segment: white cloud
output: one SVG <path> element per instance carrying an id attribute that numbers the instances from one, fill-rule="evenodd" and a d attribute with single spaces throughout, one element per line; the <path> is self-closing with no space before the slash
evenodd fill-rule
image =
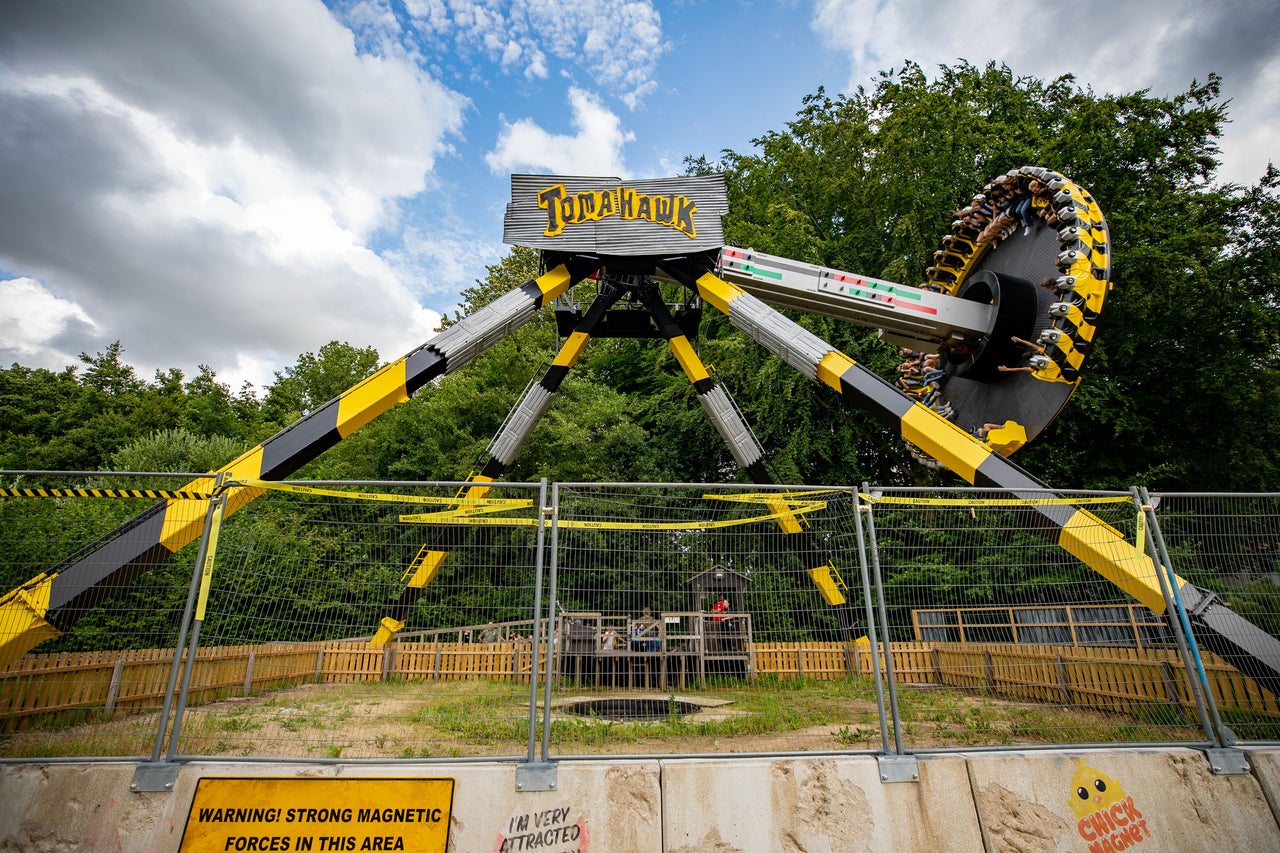
<path id="1" fill-rule="evenodd" d="M 72 352 L 61 347 L 65 340 L 76 337 L 75 326 L 83 327 L 91 333 L 97 332 L 96 324 L 80 306 L 49 291 L 40 282 L 24 277 L 0 282 L 0 363 L 6 366 L 14 362 L 55 370 L 76 362 L 79 350 Z"/>
<path id="2" fill-rule="evenodd" d="M 418 28 L 427 38 L 452 39 L 455 45 L 500 63 L 504 73 L 521 73 L 528 78 L 545 79 L 549 74 L 546 53 L 585 73 L 599 90 L 614 92 L 629 109 L 635 109 L 658 88 L 654 77 L 657 61 L 671 49 L 662 31 L 661 16 L 650 0 L 525 0 L 513 3 L 496 0 L 416 0 L 405 5 Z"/>
<path id="3" fill-rule="evenodd" d="M 6 131 L 0 143 L 0 184 L 20 205 L 0 201 L 0 266 L 24 277 L 6 284 L 5 314 L 45 311 L 48 323 L 24 319 L 7 343 L 28 363 L 48 363 L 119 340 L 143 377 L 158 368 L 208 363 L 228 385 L 269 383 L 272 371 L 334 339 L 378 348 L 385 358 L 395 358 L 430 337 L 439 320 L 367 244 L 398 217 L 398 202 L 421 193 L 438 156 L 461 127 L 465 101 L 397 52 L 357 53 L 353 36 L 316 0 L 223 0 L 207 3 L 83 4 L 52 0 L 12 5 L 0 36 L 0 111 Z"/>
<path id="4" fill-rule="evenodd" d="M 1211 71 L 1223 77 L 1223 96 L 1232 100 L 1230 111 L 1233 122 L 1224 133 L 1221 178 L 1241 182 L 1255 182 L 1276 150 L 1272 141 L 1280 134 L 1280 99 L 1275 98 L 1275 83 L 1280 74 L 1280 5 L 1272 0 L 1226 0 L 1211 4 L 1195 0 L 1083 0 L 1062 4 L 1025 3 L 1018 0 L 971 0 L 962 7 L 943 11 L 931 0 L 816 0 L 811 27 L 827 48 L 846 54 L 851 66 L 849 90 L 869 83 L 877 70 L 901 67 L 904 59 L 916 60 L 929 74 L 938 64 L 952 64 L 963 58 L 980 65 L 992 59 L 1007 63 L 1014 73 L 1052 79 L 1069 72 L 1099 93 L 1130 92 L 1149 88 L 1156 97 L 1184 93 L 1194 79 L 1204 83 Z"/>
<path id="5" fill-rule="evenodd" d="M 615 176 L 629 177 L 623 161 L 623 146 L 634 139 L 634 134 L 623 130 L 619 118 L 603 106 L 597 98 L 580 89 L 571 88 L 569 98 L 573 115 L 571 123 L 577 132 L 573 135 L 557 134 L 546 130 L 527 118 L 504 124 L 494 150 L 485 156 L 485 162 L 496 173 L 530 169 L 558 174 Z"/>
<path id="6" fill-rule="evenodd" d="M 480 239 L 458 232 L 425 231 L 416 227 L 408 227 L 404 232 L 401 249 L 386 254 L 399 279 L 420 293 L 455 292 L 473 286 L 484 266 L 497 263 L 509 249 L 502 244 Z"/>

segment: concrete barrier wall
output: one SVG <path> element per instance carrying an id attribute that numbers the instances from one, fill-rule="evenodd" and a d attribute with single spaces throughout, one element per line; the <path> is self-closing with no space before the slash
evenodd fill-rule
<path id="1" fill-rule="evenodd" d="M 238 778 L 366 780 L 375 792 L 381 778 L 449 778 L 454 780 L 448 850 L 463 853 L 474 851 L 639 851 L 657 853 L 662 849 L 660 813 L 660 764 L 656 761 L 585 762 L 556 768 L 554 790 L 517 791 L 517 768 L 512 764 L 407 765 L 319 765 L 204 763 L 182 766 L 171 792 L 131 793 L 134 764 L 22 764 L 0 766 L 0 850 L 64 852 L 70 850 L 169 853 L 180 849 L 199 780 Z M 219 842 L 218 850 L 299 850 L 299 837 L 309 837 L 312 851 L 359 850 L 364 841 L 349 823 L 288 823 L 282 818 L 255 822 L 252 829 L 233 835 L 246 841 Z M 388 823 L 384 838 L 398 838 L 395 826 Z M 356 836 L 354 846 L 328 840 Z M 336 805 L 332 801 L 309 803 L 318 806 Z M 270 801 L 238 805 L 276 805 Z M 392 840 L 385 849 L 399 849 Z"/>
<path id="2" fill-rule="evenodd" d="M 919 782 L 884 784 L 875 757 L 819 757 L 794 759 L 680 760 L 663 763 L 663 814 L 669 853 L 704 851 L 822 851 L 827 850 L 980 851 L 982 840 L 963 758 L 949 757 L 917 763 Z"/>
<path id="3" fill-rule="evenodd" d="M 1039 754 L 994 754 L 971 757 L 968 762 L 973 797 L 987 850 L 1019 850 L 1142 851 L 1280 851 L 1280 829 L 1255 774 L 1214 775 L 1204 753 L 1191 750 L 1153 751 L 1106 751 Z"/>
<path id="4" fill-rule="evenodd" d="M 1214 775 L 1202 751 L 1172 749 L 955 754 L 919 757 L 912 781 L 883 782 L 881 765 L 874 756 L 810 756 L 775 758 L 563 761 L 533 778 L 504 763 L 325 765 L 203 762 L 180 767 L 171 791 L 133 792 L 134 763 L 20 763 L 0 765 L 0 851 L 91 850 L 164 853 L 179 851 L 200 781 L 202 798 L 243 778 L 251 791 L 282 783 L 289 790 L 354 791 L 385 806 L 379 794 L 404 780 L 448 780 L 452 788 L 448 834 L 449 852 L 578 853 L 842 851 L 1140 851 L 1193 850 L 1280 851 L 1276 805 L 1280 800 L 1280 749 L 1250 749 L 1248 775 Z M 369 842 L 350 825 L 303 826 L 286 821 L 283 810 L 251 832 L 227 831 L 204 850 L 297 849 L 309 832 L 311 850 L 358 850 Z M 398 849 L 415 827 L 388 824 L 367 849 Z M 235 806 L 294 805 L 296 800 L 274 794 L 257 803 L 248 795 Z M 311 805 L 342 806 L 344 794 Z M 890 778 L 904 778 L 901 764 L 891 767 Z M 308 779 L 329 780 L 317 788 Z"/>

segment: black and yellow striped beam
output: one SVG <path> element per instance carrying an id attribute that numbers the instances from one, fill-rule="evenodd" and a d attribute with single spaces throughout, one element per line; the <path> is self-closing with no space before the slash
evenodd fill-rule
<path id="1" fill-rule="evenodd" d="M 284 478 L 440 376 L 456 370 L 533 317 L 537 310 L 599 267 L 599 260 L 591 256 L 565 256 L 555 267 L 442 331 L 422 346 L 390 364 L 215 472 L 186 484 L 180 492 L 212 494 L 218 472 L 233 480 L 278 480 Z M 27 600 L 36 602 L 32 613 L 57 633 L 65 632 L 90 608 L 131 584 L 140 575 L 200 536 L 207 508 L 206 500 L 171 498 L 146 510 L 81 553 L 48 571 L 35 596 L 24 594 Z M 17 630 L 1 612 L 0 662 L 20 655 L 50 636 L 35 630 Z M 262 489 L 243 487 L 230 491 L 224 514 L 228 516 L 262 494 Z M 0 609 L 23 597 L 10 595 L 0 600 Z M 15 626 L 29 617 L 24 613 L 18 615 Z M 32 609 L 21 602 L 12 606 Z"/>
<path id="2" fill-rule="evenodd" d="M 745 292 L 707 272 L 693 282 L 705 300 L 728 315 L 730 322 L 805 374 L 839 392 L 842 397 L 872 413 L 916 447 L 973 485 L 991 485 L 1027 497 L 1043 497 L 1047 487 L 979 440 L 924 405 L 909 399 L 885 380 Z M 1088 511 L 1071 505 L 1042 504 L 1029 507 L 1038 520 L 1034 526 L 1078 559 L 1154 611 L 1162 614 L 1166 606 L 1153 562 L 1118 532 Z"/>
<path id="3" fill-rule="evenodd" d="M 801 372 L 839 392 L 842 397 L 874 414 L 908 441 L 971 484 L 999 488 L 1027 501 L 1028 525 L 1158 615 L 1167 610 L 1157 566 L 1141 547 L 1126 542 L 1121 533 L 1087 510 L 1074 504 L 1034 500 L 1054 495 L 1047 487 L 1015 464 L 929 408 L 906 397 L 880 377 L 735 286 L 689 264 L 666 269 L 674 278 L 695 288 L 705 300 L 728 315 L 730 322 Z M 1197 641 L 1237 666 L 1269 690 L 1280 696 L 1280 640 L 1230 610 L 1216 596 L 1173 574 L 1170 580 L 1195 624 Z"/>
<path id="4" fill-rule="evenodd" d="M 473 484 L 461 493 L 466 501 L 485 497 L 491 488 L 488 484 L 498 480 L 509 468 L 521 448 L 553 400 L 569 371 L 584 352 L 592 331 L 621 295 L 620 290 L 602 289 L 559 350 L 551 365 L 538 382 L 530 388 L 518 403 L 499 434 L 490 445 L 490 456 L 480 473 L 469 478 Z M 372 647 L 383 647 L 403 628 L 412 610 L 447 558 L 449 551 L 435 543 L 422 546 L 401 578 L 406 585 L 397 601 L 390 606 L 390 614 L 381 620 L 379 628 L 371 640 Z"/>
<path id="5" fill-rule="evenodd" d="M 696 391 L 700 403 L 740 466 L 756 484 L 773 485 L 773 480 L 764 463 L 764 452 L 739 411 L 721 385 L 715 381 L 670 313 L 656 286 L 647 286 L 641 293 L 642 300 L 651 313 L 677 361 Z M 788 536 L 790 549 L 802 560 L 808 574 L 827 603 L 833 606 L 845 605 L 847 586 L 817 540 L 803 525 L 800 517 L 790 511 L 785 495 L 764 498 L 771 511 L 778 514 L 777 523 Z"/>

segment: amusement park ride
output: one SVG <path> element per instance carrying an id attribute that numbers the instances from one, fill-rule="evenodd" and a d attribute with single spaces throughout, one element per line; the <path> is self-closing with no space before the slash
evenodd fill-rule
<path id="1" fill-rule="evenodd" d="M 724 245 L 721 218 L 728 210 L 724 177 L 715 175 L 623 182 L 615 178 L 514 175 L 503 241 L 540 250 L 542 274 L 465 318 L 186 490 L 198 494 L 225 488 L 229 514 L 264 493 L 252 482 L 281 480 L 434 380 L 459 369 L 553 302 L 563 343 L 548 371 L 523 395 L 489 448 L 487 463 L 471 478 L 459 501 L 480 500 L 508 469 L 592 337 L 664 337 L 740 468 L 756 483 L 769 483 L 763 452 L 732 400 L 701 362 L 692 344 L 703 302 L 726 314 L 731 324 L 811 379 L 825 384 L 895 429 L 922 463 L 947 468 L 968 482 L 1031 498 L 1051 497 L 1045 486 L 1006 458 L 1047 428 L 1079 384 L 1109 289 L 1110 241 L 1103 213 L 1089 192 L 1055 171 L 1030 165 L 999 176 L 955 220 L 921 287 L 898 284 Z M 176 497 L 157 504 L 99 541 L 0 599 L 0 665 L 71 628 L 84 613 L 202 534 L 204 499 Z M 1069 501 L 1028 501 L 1026 524 L 1155 612 L 1171 619 L 1154 562 L 1109 525 Z M 1280 641 L 1231 611 L 1213 594 L 1175 576 L 1175 586 L 1202 643 L 1280 695 Z M 770 306 L 794 309 L 880 329 L 885 338 L 908 351 L 938 353 L 932 383 L 908 395 Z M 779 494 L 771 508 L 825 602 L 846 612 L 844 586 L 827 554 Z M 405 588 L 370 642 L 383 646 L 399 631 L 449 553 L 427 545 L 413 558 Z M 679 306 L 663 301 L 660 284 L 683 286 L 691 296 Z M 591 279 L 595 296 L 585 304 L 571 298 L 575 285 Z"/>

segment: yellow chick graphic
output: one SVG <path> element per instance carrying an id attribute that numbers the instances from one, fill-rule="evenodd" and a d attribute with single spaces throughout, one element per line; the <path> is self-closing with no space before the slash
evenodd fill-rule
<path id="1" fill-rule="evenodd" d="M 1071 792 L 1067 800 L 1077 818 L 1082 818 L 1094 812 L 1125 800 L 1126 796 L 1121 785 L 1113 778 L 1088 765 L 1081 759 L 1071 781 Z"/>

